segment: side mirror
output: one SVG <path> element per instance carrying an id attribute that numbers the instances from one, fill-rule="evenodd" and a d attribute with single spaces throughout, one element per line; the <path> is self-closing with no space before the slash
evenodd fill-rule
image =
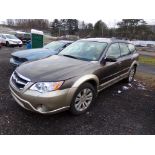
<path id="1" fill-rule="evenodd" d="M 65 48 L 63 47 L 62 47 L 58 50 L 61 51 Z"/>
<path id="2" fill-rule="evenodd" d="M 107 58 L 103 58 L 101 61 L 101 64 L 105 65 L 107 61 L 108 62 L 116 62 L 118 60 L 116 58 L 112 57 L 105 57 Z"/>
<path id="3" fill-rule="evenodd" d="M 112 57 L 106 57 L 105 60 L 107 62 L 116 62 L 118 60 L 116 58 Z"/>

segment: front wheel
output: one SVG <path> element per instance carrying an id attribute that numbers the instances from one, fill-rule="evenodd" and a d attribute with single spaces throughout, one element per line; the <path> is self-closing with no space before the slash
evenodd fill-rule
<path id="1" fill-rule="evenodd" d="M 85 83 L 79 87 L 74 96 L 70 107 L 70 112 L 75 115 L 79 115 L 85 113 L 89 108 L 93 102 L 96 96 L 96 91 L 94 87 L 89 83 Z"/>

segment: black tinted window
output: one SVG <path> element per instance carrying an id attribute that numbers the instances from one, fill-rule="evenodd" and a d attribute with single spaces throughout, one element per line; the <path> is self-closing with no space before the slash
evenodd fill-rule
<path id="1" fill-rule="evenodd" d="M 128 55 L 130 52 L 130 51 L 127 44 L 125 43 L 120 43 L 121 55 L 122 56 Z"/>
<path id="2" fill-rule="evenodd" d="M 128 44 L 128 49 L 129 47 L 130 52 L 134 52 L 136 50 L 134 45 L 132 44 Z"/>
<path id="3" fill-rule="evenodd" d="M 71 44 L 72 43 L 67 43 L 69 44 L 66 44 L 62 47 L 65 48 Z"/>
<path id="4" fill-rule="evenodd" d="M 119 58 L 120 56 L 120 51 L 119 44 L 117 43 L 113 43 L 115 44 L 112 44 L 109 48 L 106 56 L 108 57 Z"/>

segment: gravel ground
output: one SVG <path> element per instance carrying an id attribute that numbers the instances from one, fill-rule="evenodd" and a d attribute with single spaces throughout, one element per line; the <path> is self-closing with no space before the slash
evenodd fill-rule
<path id="1" fill-rule="evenodd" d="M 18 48 L 2 48 L 0 51 L 0 134 L 53 134 L 116 134 L 155 134 L 155 95 L 154 91 L 147 87 L 143 82 L 139 81 L 134 81 L 132 85 L 124 84 L 126 83 L 121 82 L 107 89 L 100 93 L 95 104 L 91 108 L 86 114 L 79 116 L 72 116 L 68 111 L 64 112 L 58 114 L 45 116 L 29 112 L 23 109 L 15 102 L 11 96 L 9 91 L 8 84 L 9 78 L 12 72 L 12 68 L 9 64 L 10 53 Z"/>

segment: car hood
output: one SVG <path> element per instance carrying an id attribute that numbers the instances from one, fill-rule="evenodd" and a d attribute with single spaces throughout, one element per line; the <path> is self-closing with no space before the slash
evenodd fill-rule
<path id="1" fill-rule="evenodd" d="M 7 39 L 10 41 L 17 42 L 21 42 L 21 40 L 17 39 Z"/>
<path id="2" fill-rule="evenodd" d="M 29 61 L 35 60 L 47 57 L 51 55 L 56 54 L 56 51 L 54 51 L 47 49 L 41 48 L 37 48 L 39 49 L 32 49 L 19 51 L 12 53 L 12 56 L 15 56 L 21 58 L 25 58 Z"/>
<path id="3" fill-rule="evenodd" d="M 84 75 L 90 73 L 96 68 L 97 68 L 99 64 L 98 62 L 96 63 L 85 61 L 75 59 L 62 56 L 55 55 L 41 60 L 31 62 L 24 64 L 19 67 L 18 67 L 16 71 L 22 75 L 28 78 L 32 81 L 34 82 L 49 81 L 59 81 L 69 79 L 78 76 Z"/>

